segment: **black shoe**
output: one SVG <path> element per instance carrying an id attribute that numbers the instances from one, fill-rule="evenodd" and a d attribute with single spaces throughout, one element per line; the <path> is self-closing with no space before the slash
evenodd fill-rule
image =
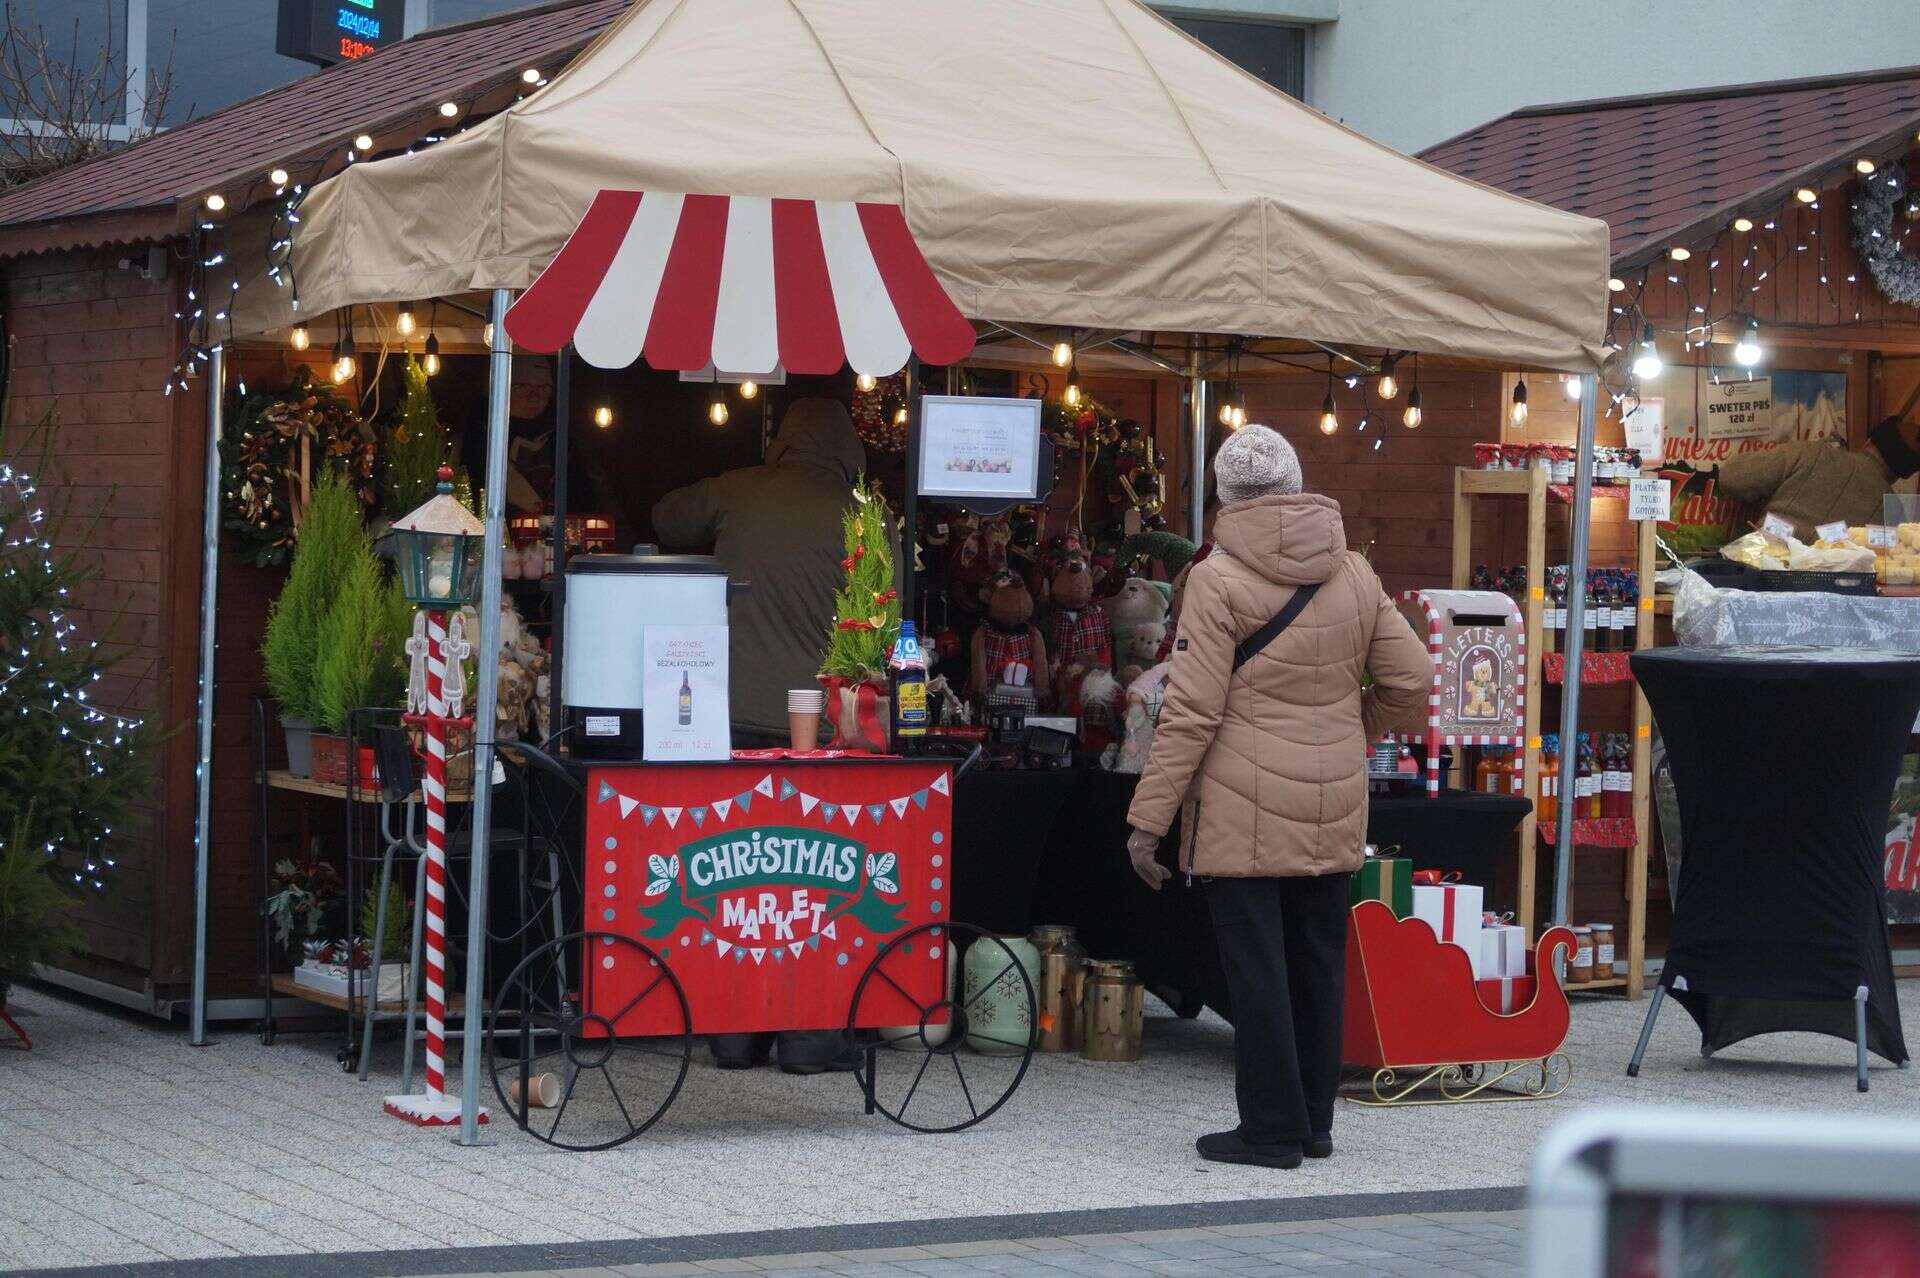
<path id="1" fill-rule="evenodd" d="M 723 1070 L 747 1070 L 766 1064 L 773 1049 L 774 1035 L 762 1033 L 709 1034 L 708 1042 L 716 1067 Z"/>
<path id="2" fill-rule="evenodd" d="M 1331 1157 L 1334 1151 L 1333 1142 L 1330 1133 L 1311 1135 L 1302 1149 L 1307 1158 L 1323 1159 Z"/>
<path id="3" fill-rule="evenodd" d="M 1285 1169 L 1299 1168 L 1303 1158 L 1302 1147 L 1297 1143 L 1249 1144 L 1236 1130 L 1204 1135 L 1197 1140 L 1196 1148 L 1202 1158 L 1209 1161 Z"/>

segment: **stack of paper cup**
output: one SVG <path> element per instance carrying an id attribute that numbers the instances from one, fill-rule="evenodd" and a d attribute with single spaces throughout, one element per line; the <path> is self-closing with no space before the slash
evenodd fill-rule
<path id="1" fill-rule="evenodd" d="M 818 688 L 788 690 L 788 701 L 791 741 L 791 748 L 797 751 L 811 751 L 818 748 L 820 726 L 825 704 L 825 690 Z"/>

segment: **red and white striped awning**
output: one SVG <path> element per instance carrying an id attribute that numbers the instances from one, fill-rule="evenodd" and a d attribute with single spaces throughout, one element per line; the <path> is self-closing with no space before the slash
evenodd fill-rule
<path id="1" fill-rule="evenodd" d="M 858 373 L 881 376 L 897 372 L 912 354 L 940 366 L 964 358 L 974 346 L 974 330 L 935 278 L 897 205 L 793 199 L 601 190 L 557 257 L 506 313 L 506 328 L 515 343 L 530 350 L 553 353 L 571 341 L 586 362 L 600 368 L 623 368 L 642 356 L 656 369 L 690 371 L 708 367 L 736 374 L 827 374 L 849 365 Z"/>

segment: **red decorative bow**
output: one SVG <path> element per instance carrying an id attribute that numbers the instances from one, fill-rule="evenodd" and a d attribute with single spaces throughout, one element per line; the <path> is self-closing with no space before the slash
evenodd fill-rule
<path id="1" fill-rule="evenodd" d="M 1413 872 L 1411 879 L 1414 885 L 1435 886 L 1461 882 L 1463 875 L 1460 871 L 1443 872 L 1436 870 L 1421 870 Z"/>

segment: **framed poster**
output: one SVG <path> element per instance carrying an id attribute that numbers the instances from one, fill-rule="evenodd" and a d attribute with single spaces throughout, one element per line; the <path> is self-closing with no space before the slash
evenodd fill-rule
<path id="1" fill-rule="evenodd" d="M 945 500 L 1034 501 L 1043 496 L 1040 476 L 1042 401 L 1036 398 L 926 395 L 922 397 L 919 442 L 918 491 L 921 496 Z"/>
<path id="2" fill-rule="evenodd" d="M 731 758 L 728 660 L 729 626 L 644 626 L 643 655 L 643 757 L 649 761 L 692 761 L 725 760 Z"/>

